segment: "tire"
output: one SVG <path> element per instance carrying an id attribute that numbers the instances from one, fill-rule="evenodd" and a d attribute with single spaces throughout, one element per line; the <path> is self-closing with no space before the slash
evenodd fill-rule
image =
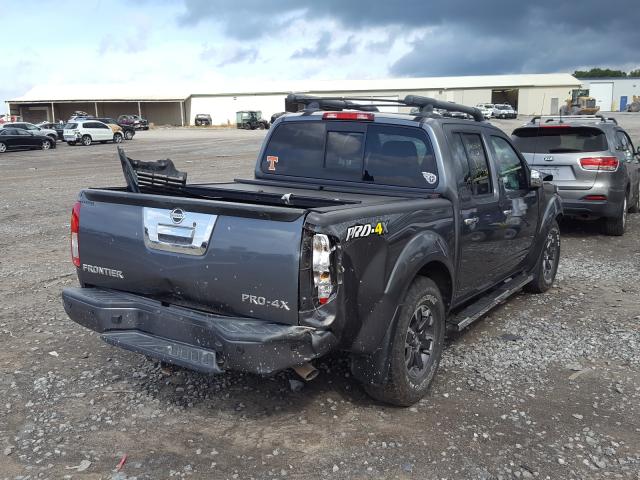
<path id="1" fill-rule="evenodd" d="M 132 131 L 126 131 L 125 134 L 125 139 L 127 140 L 129 140 L 133 139 L 134 135 L 134 132 Z"/>
<path id="2" fill-rule="evenodd" d="M 5 143 L 1 142 L 0 143 L 0 153 L 5 153 L 7 151 L 7 147 Z"/>
<path id="3" fill-rule="evenodd" d="M 636 189 L 636 196 L 634 204 L 629 208 L 629 212 L 632 213 L 636 213 L 640 212 L 640 180 L 639 182 Z"/>
<path id="4" fill-rule="evenodd" d="M 115 133 L 113 137 L 113 142 L 117 144 L 121 143 L 123 141 L 123 137 L 121 133 Z"/>
<path id="5" fill-rule="evenodd" d="M 57 140 L 57 135 L 48 135 L 51 139 L 53 144 L 55 144 Z"/>
<path id="6" fill-rule="evenodd" d="M 67 145 L 74 146 L 76 145 L 76 142 L 74 141 L 70 141 L 72 142 L 66 142 L 69 144 Z"/>
<path id="7" fill-rule="evenodd" d="M 259 123 L 258 128 L 259 130 L 263 130 L 265 129 L 265 125 L 263 123 Z"/>
<path id="8" fill-rule="evenodd" d="M 622 204 L 619 212 L 616 217 L 608 218 L 604 219 L 604 234 L 611 236 L 622 236 L 626 229 L 627 212 L 628 206 L 627 198 L 625 197 Z"/>
<path id="9" fill-rule="evenodd" d="M 90 146 L 92 142 L 92 140 L 90 136 L 88 135 L 84 135 L 83 137 L 82 135 L 81 143 L 85 146 Z"/>
<path id="10" fill-rule="evenodd" d="M 385 385 L 365 385 L 364 387 L 368 394 L 377 400 L 397 406 L 409 406 L 419 401 L 426 394 L 440 362 L 444 343 L 445 325 L 445 310 L 440 291 L 431 278 L 419 277 L 414 280 L 405 296 L 402 309 L 393 330 L 389 352 L 389 380 Z"/>
<path id="11" fill-rule="evenodd" d="M 48 140 L 43 140 L 41 146 L 42 150 L 49 150 L 51 147 L 51 142 Z"/>
<path id="12" fill-rule="evenodd" d="M 554 220 L 547 233 L 544 246 L 533 272 L 534 277 L 531 282 L 524 286 L 524 290 L 530 293 L 544 293 L 552 286 L 557 272 L 559 262 L 561 247 L 560 231 L 557 221 Z"/>

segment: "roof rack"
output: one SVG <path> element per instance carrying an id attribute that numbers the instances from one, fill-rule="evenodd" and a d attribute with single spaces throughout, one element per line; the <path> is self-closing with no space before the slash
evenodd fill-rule
<path id="1" fill-rule="evenodd" d="M 433 113 L 434 108 L 468 114 L 476 121 L 481 122 L 485 120 L 479 109 L 454 103 L 416 95 L 408 95 L 402 100 L 395 100 L 379 98 L 353 97 L 321 97 L 299 94 L 288 94 L 286 104 L 297 109 L 288 111 L 300 111 L 300 105 L 304 105 L 302 111 L 310 112 L 320 110 L 356 110 L 374 112 L 379 111 L 377 107 L 384 106 L 403 106 L 419 108 L 419 113 L 413 115 L 428 116 Z M 354 102 L 367 102 L 365 105 Z"/>
<path id="2" fill-rule="evenodd" d="M 565 123 L 564 120 L 584 120 L 582 121 L 598 120 L 604 123 L 610 121 L 617 125 L 618 123 L 616 119 L 611 117 L 606 117 L 606 118 L 602 115 L 551 115 L 547 116 L 534 116 L 529 123 L 534 124 L 538 121 L 542 124 L 542 119 L 545 119 L 544 123 L 549 123 L 557 121 L 559 123 Z"/>

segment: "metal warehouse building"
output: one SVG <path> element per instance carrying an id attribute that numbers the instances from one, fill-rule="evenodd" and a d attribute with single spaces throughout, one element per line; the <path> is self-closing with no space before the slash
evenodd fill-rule
<path id="1" fill-rule="evenodd" d="M 622 77 L 619 78 L 580 79 L 583 83 L 583 88 L 589 89 L 589 95 L 596 99 L 596 105 L 599 106 L 601 111 L 626 111 L 627 105 L 633 102 L 633 96 L 640 96 L 640 77 Z"/>
<path id="2" fill-rule="evenodd" d="M 21 116 L 24 121 L 30 122 L 67 120 L 76 111 L 83 111 L 91 115 L 116 118 L 122 114 L 134 114 L 141 115 L 158 125 L 184 125 L 185 113 L 185 102 L 188 92 L 182 91 L 166 91 L 162 89 L 145 88 L 126 86 L 93 84 L 91 85 L 50 85 L 36 86 L 23 96 L 16 99 L 7 101 L 7 112 L 12 115 Z"/>
<path id="3" fill-rule="evenodd" d="M 235 124 L 236 111 L 245 110 L 260 110 L 267 119 L 274 113 L 284 111 L 286 94 L 293 92 L 306 93 L 314 95 L 373 97 L 391 99 L 400 99 L 409 94 L 422 95 L 473 106 L 479 103 L 509 103 L 521 113 L 526 115 L 556 113 L 573 88 L 580 88 L 581 82 L 569 74 L 556 74 L 508 75 L 412 78 L 371 80 L 304 81 L 260 84 L 260 91 L 256 91 L 255 82 L 246 88 L 240 86 L 207 90 L 196 87 L 181 87 L 171 91 L 154 92 L 146 90 L 142 92 L 123 87 L 94 85 L 81 87 L 42 86 L 34 88 L 22 97 L 7 101 L 9 113 L 23 117 L 24 121 L 66 120 L 74 110 L 82 110 L 88 113 L 116 117 L 121 114 L 140 114 L 156 125 L 193 125 L 196 114 L 211 114 L 213 124 Z M 398 111 L 398 107 L 388 107 L 387 110 Z"/>

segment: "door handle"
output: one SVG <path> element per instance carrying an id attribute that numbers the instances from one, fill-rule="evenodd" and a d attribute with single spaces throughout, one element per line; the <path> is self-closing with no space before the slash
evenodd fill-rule
<path id="1" fill-rule="evenodd" d="M 510 209 L 506 210 L 504 210 L 503 213 L 505 216 L 508 216 L 512 214 L 512 210 Z"/>
<path id="2" fill-rule="evenodd" d="M 477 223 L 478 223 L 479 219 L 478 217 L 472 217 L 470 218 L 464 219 L 464 223 L 469 226 L 474 225 Z"/>

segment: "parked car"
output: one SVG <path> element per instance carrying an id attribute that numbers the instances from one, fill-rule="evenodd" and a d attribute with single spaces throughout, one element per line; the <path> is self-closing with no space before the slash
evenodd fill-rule
<path id="1" fill-rule="evenodd" d="M 269 128 L 269 121 L 262 119 L 262 111 L 238 111 L 236 114 L 236 125 L 238 129 L 246 129 L 250 130 L 259 129 L 261 130 Z"/>
<path id="2" fill-rule="evenodd" d="M 129 125 L 123 124 L 119 124 L 115 119 L 108 117 L 98 117 L 97 120 L 102 122 L 110 126 L 114 132 L 118 131 L 122 131 L 125 139 L 130 141 L 134 137 L 136 132 L 135 128 Z"/>
<path id="3" fill-rule="evenodd" d="M 99 333 L 104 342 L 209 374 L 233 369 L 265 374 L 292 367 L 307 380 L 318 373 L 309 362 L 337 349 L 351 353 L 351 372 L 374 398 L 397 405 L 411 405 L 424 396 L 440 363 L 446 329 L 458 332 L 519 289 L 542 293 L 552 285 L 558 264 L 561 243 L 556 220 L 563 210 L 554 185 L 543 183 L 502 131 L 486 123 L 478 109 L 411 95 L 397 103 L 404 107 L 434 107 L 471 114 L 476 121 L 372 111 L 338 100 L 291 95 L 289 104 L 306 104 L 306 111 L 289 114 L 268 133 L 258 156 L 254 179 L 223 184 L 187 184 L 186 173 L 177 171 L 170 160 L 142 163 L 119 152 L 127 189 L 83 189 L 71 216 L 71 253 L 81 287 L 63 289 L 63 306 L 72 320 Z"/>
<path id="4" fill-rule="evenodd" d="M 137 130 L 148 130 L 149 126 L 148 122 L 145 118 L 141 116 L 128 114 L 129 115 L 120 115 L 118 118 L 118 124 L 131 126 Z"/>
<path id="5" fill-rule="evenodd" d="M 0 126 L 0 128 L 14 128 L 19 129 L 26 130 L 35 134 L 36 135 L 45 135 L 49 137 L 55 145 L 58 137 L 57 133 L 55 129 L 43 128 L 27 122 L 13 122 L 11 123 L 5 123 Z"/>
<path id="6" fill-rule="evenodd" d="M 207 114 L 196 114 L 195 119 L 195 125 L 198 126 L 211 126 L 212 124 L 212 120 L 211 115 Z"/>
<path id="7" fill-rule="evenodd" d="M 66 124 L 64 128 L 64 140 L 70 145 L 75 145 L 80 142 L 83 145 L 88 146 L 95 142 L 105 143 L 109 141 L 116 143 L 121 143 L 124 137 L 123 131 L 114 131 L 106 124 L 95 119 L 87 119 L 83 120 L 78 120 Z"/>
<path id="8" fill-rule="evenodd" d="M 512 139 L 532 167 L 552 177 L 563 202 L 565 215 L 586 219 L 604 218 L 604 232 L 609 235 L 624 235 L 628 211 L 636 212 L 640 210 L 640 149 L 636 150 L 628 133 L 612 119 L 584 116 L 580 118 L 554 117 L 536 117 L 529 123 L 513 131 Z"/>
<path id="9" fill-rule="evenodd" d="M 41 149 L 46 150 L 56 147 L 56 142 L 50 136 L 37 133 L 27 130 L 9 127 L 0 129 L 0 153 L 4 153 L 9 150 L 18 149 Z"/>
<path id="10" fill-rule="evenodd" d="M 477 104 L 476 107 L 477 108 L 481 111 L 485 119 L 489 119 L 493 116 L 494 108 L 494 104 L 488 103 L 480 103 L 482 104 Z"/>
<path id="11" fill-rule="evenodd" d="M 274 113 L 270 118 L 270 123 L 273 124 L 277 118 L 278 118 L 286 114 L 288 112 L 276 112 L 278 113 Z"/>
<path id="12" fill-rule="evenodd" d="M 492 116 L 496 118 L 505 119 L 509 118 L 512 119 L 517 118 L 517 111 L 507 104 L 495 104 L 494 107 Z"/>
<path id="13" fill-rule="evenodd" d="M 83 119 L 92 118 L 93 116 L 83 111 L 74 111 L 69 120 L 70 121 L 78 119 Z"/>
<path id="14" fill-rule="evenodd" d="M 55 130 L 57 136 L 57 140 L 64 141 L 63 134 L 64 124 L 59 122 L 42 122 L 35 125 L 41 129 L 50 130 Z"/>

